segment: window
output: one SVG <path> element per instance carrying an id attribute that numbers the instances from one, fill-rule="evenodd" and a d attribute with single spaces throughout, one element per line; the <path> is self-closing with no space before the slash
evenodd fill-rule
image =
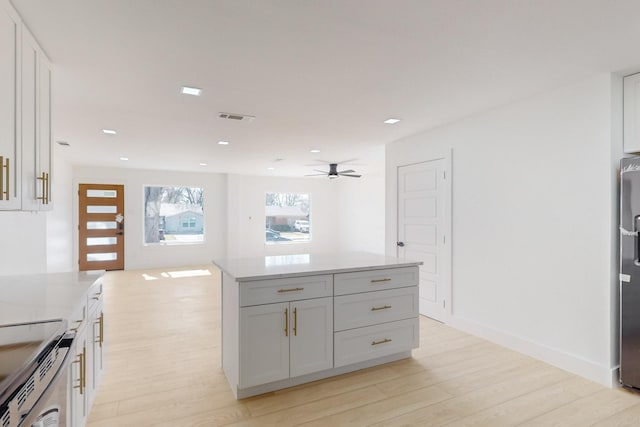
<path id="1" fill-rule="evenodd" d="M 144 186 L 144 244 L 173 244 L 200 243 L 204 241 L 204 226 L 203 189 L 195 187 L 166 187 Z"/>
<path id="2" fill-rule="evenodd" d="M 266 233 L 265 242 L 270 243 L 297 242 L 311 241 L 310 204 L 309 194 L 275 193 L 267 193 L 265 206 L 266 226 Z"/>

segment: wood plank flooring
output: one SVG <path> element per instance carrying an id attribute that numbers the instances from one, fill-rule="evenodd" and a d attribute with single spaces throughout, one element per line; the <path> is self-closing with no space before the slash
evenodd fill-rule
<path id="1" fill-rule="evenodd" d="M 220 285 L 218 272 L 214 267 L 206 265 L 176 269 L 110 272 L 105 277 L 105 303 L 106 371 L 89 419 L 88 427 L 197 426 L 451 426 L 640 426 L 640 395 L 621 389 L 609 389 L 559 369 L 423 317 L 421 321 L 421 347 L 413 352 L 412 358 L 239 401 L 234 399 L 221 368 L 220 353 Z"/>

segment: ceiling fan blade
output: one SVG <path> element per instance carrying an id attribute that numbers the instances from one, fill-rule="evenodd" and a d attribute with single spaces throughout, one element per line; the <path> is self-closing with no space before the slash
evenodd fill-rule
<path id="1" fill-rule="evenodd" d="M 334 163 L 329 161 L 319 159 L 315 159 L 314 161 L 319 162 L 325 164 L 329 164 Z"/>
<path id="2" fill-rule="evenodd" d="M 353 173 L 357 171 L 350 169 L 348 170 L 338 171 L 338 173 Z"/>
<path id="3" fill-rule="evenodd" d="M 326 174 L 330 173 L 328 171 L 324 171 L 315 169 L 312 170 L 316 172 L 320 172 Z"/>
<path id="4" fill-rule="evenodd" d="M 354 177 L 358 178 L 362 176 L 361 175 L 353 174 L 351 174 L 339 173 L 340 176 Z"/>
<path id="5" fill-rule="evenodd" d="M 308 174 L 303 176 L 325 176 L 328 174 L 326 173 L 320 173 L 318 174 Z"/>
<path id="6" fill-rule="evenodd" d="M 338 162 L 334 162 L 337 164 L 349 164 L 351 162 L 359 160 L 356 158 L 351 158 L 353 159 L 349 159 Z"/>

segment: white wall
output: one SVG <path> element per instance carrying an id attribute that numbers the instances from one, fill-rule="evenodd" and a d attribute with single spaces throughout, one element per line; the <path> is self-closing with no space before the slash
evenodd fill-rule
<path id="1" fill-rule="evenodd" d="M 72 220 L 74 216 L 73 205 L 74 197 L 72 175 L 72 167 L 66 160 L 55 155 L 58 150 L 66 149 L 54 144 L 54 160 L 52 178 L 51 198 L 53 205 L 53 209 L 47 213 L 46 241 L 47 261 L 47 272 L 51 273 L 73 271 L 77 270 L 77 258 L 74 258 L 74 229 Z"/>
<path id="2" fill-rule="evenodd" d="M 339 211 L 339 240 L 341 251 L 362 251 L 385 254 L 385 185 L 384 162 L 384 146 L 381 146 L 379 156 L 380 164 L 368 164 L 370 172 L 357 179 L 345 178 L 340 178 L 340 188 L 338 201 Z"/>
<path id="3" fill-rule="evenodd" d="M 0 275 L 11 275 L 37 273 L 45 273 L 47 266 L 46 237 L 46 214 L 42 212 L 0 212 L 1 218 L 0 223 Z"/>
<path id="4" fill-rule="evenodd" d="M 610 74 L 604 74 L 396 142 L 387 147 L 387 182 L 398 166 L 428 158 L 432 152 L 453 149 L 453 208 L 452 324 L 603 383 L 611 383 L 614 361 L 611 353 L 612 333 L 612 278 L 611 234 L 615 196 L 612 181 L 611 117 L 612 87 Z M 387 222 L 387 254 L 395 253 L 395 223 Z M 387 218 L 394 218 L 396 189 L 387 186 Z"/>
<path id="5" fill-rule="evenodd" d="M 76 193 L 79 183 L 123 184 L 125 189 L 125 269 L 172 267 L 205 263 L 210 263 L 215 257 L 225 257 L 227 236 L 226 229 L 226 174 L 193 173 L 113 168 L 104 168 L 73 166 L 73 188 Z M 143 186 L 191 186 L 204 188 L 205 232 L 205 240 L 204 244 L 184 245 L 144 245 L 143 240 Z M 74 224 L 78 222 L 77 205 L 77 196 L 73 200 Z M 74 230 L 74 253 L 77 260 L 77 230 Z"/>
<path id="6" fill-rule="evenodd" d="M 339 180 L 304 178 L 283 178 L 259 176 L 228 175 L 228 257 L 232 258 L 301 253 L 325 253 L 340 250 L 339 225 L 341 216 L 348 214 L 339 204 L 339 194 L 341 190 Z M 311 215 L 311 242 L 288 242 L 272 244 L 265 243 L 265 197 L 267 192 L 298 193 L 310 194 Z"/>

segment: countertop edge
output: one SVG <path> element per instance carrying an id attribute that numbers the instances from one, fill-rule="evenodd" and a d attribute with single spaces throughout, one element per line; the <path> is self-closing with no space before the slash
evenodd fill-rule
<path id="1" fill-rule="evenodd" d="M 390 265 L 372 265 L 366 266 L 348 267 L 321 269 L 312 269 L 308 271 L 302 271 L 287 273 L 282 273 L 266 274 L 242 276 L 237 277 L 226 269 L 217 264 L 214 259 L 213 264 L 222 271 L 222 272 L 235 279 L 236 282 L 248 282 L 262 280 L 301 277 L 312 275 L 337 274 L 341 273 L 388 269 L 393 268 L 402 268 L 423 265 L 423 262 L 419 261 L 408 261 L 401 263 Z"/>

